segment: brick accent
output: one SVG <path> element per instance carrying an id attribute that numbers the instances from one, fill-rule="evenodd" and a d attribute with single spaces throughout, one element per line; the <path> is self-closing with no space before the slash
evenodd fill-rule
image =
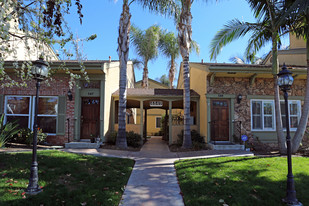
<path id="1" fill-rule="evenodd" d="M 39 93 L 40 96 L 66 96 L 69 89 L 69 80 L 70 80 L 68 75 L 55 75 L 51 81 L 45 81 L 41 82 Z M 0 95 L 19 95 L 36 96 L 36 81 L 32 80 L 33 81 L 27 81 L 27 87 L 18 87 L 0 88 Z M 67 99 L 66 106 L 66 119 L 69 118 L 70 120 L 70 141 L 74 140 L 73 139 L 74 129 L 74 112 L 75 90 L 75 86 L 71 90 L 73 97 L 72 102 Z M 53 145 L 64 145 L 64 143 L 68 142 L 68 123 L 66 120 L 66 128 L 65 135 L 59 136 L 47 136 L 47 142 Z M 16 78 L 12 78 L 16 81 L 19 80 Z"/>
<path id="2" fill-rule="evenodd" d="M 210 85 L 210 77 L 208 77 L 207 82 L 207 94 L 232 94 L 236 95 L 241 94 L 243 97 L 239 105 L 235 98 L 234 106 L 234 120 L 242 122 L 242 133 L 247 135 L 248 137 L 252 137 L 251 132 L 251 124 L 250 105 L 250 101 L 247 97 L 247 95 L 274 95 L 274 79 L 270 78 L 256 78 L 255 82 L 251 87 L 250 85 L 249 78 L 224 77 L 216 77 L 211 87 Z M 306 80 L 300 80 L 296 79 L 293 84 L 291 92 L 289 95 L 294 96 L 305 96 L 305 90 Z"/>

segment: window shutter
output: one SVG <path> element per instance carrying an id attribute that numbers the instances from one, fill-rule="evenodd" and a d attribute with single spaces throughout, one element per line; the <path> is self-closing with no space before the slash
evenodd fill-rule
<path id="1" fill-rule="evenodd" d="M 65 135 L 66 121 L 65 123 L 66 111 L 66 96 L 59 96 L 58 99 L 58 108 L 57 125 L 57 130 L 56 128 L 57 135 Z"/>
<path id="2" fill-rule="evenodd" d="M 4 101 L 4 96 L 2 95 L 0 95 L 0 115 L 4 113 L 4 107 L 3 109 Z"/>

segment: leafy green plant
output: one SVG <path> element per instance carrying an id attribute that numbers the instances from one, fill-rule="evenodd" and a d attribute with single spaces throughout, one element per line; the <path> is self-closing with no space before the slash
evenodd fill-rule
<path id="1" fill-rule="evenodd" d="M 116 143 L 117 133 L 116 131 L 113 131 L 109 132 L 106 136 L 106 142 L 110 144 L 114 144 L 113 145 Z"/>
<path id="2" fill-rule="evenodd" d="M 141 135 L 138 134 L 133 132 L 134 131 L 131 131 L 126 133 L 127 141 L 128 146 L 132 146 L 132 147 L 136 148 L 141 146 L 141 142 L 142 138 Z"/>
<path id="3" fill-rule="evenodd" d="M 141 146 L 141 142 L 142 138 L 141 135 L 138 134 L 133 132 L 134 131 L 129 131 L 131 132 L 126 132 L 127 144 L 129 146 L 136 148 Z M 116 143 L 117 133 L 116 131 L 112 131 L 106 136 L 107 142 L 107 143 L 115 145 L 114 144 Z"/>
<path id="4" fill-rule="evenodd" d="M 196 130 L 191 130 L 191 135 L 192 143 L 193 147 L 197 149 L 201 149 L 205 147 L 205 144 L 204 137 L 199 134 Z M 183 129 L 180 134 L 178 134 L 177 146 L 178 145 L 182 145 L 183 141 L 184 130 L 183 132 Z"/>
<path id="5" fill-rule="evenodd" d="M 2 113 L 0 120 L 0 148 L 5 146 L 5 145 L 13 135 L 17 134 L 19 130 L 18 127 L 19 125 L 15 122 L 6 122 L 8 123 L 4 124 L 4 116 Z"/>
<path id="6" fill-rule="evenodd" d="M 23 128 L 16 134 L 14 136 L 12 140 L 17 143 L 25 144 L 30 145 L 32 145 L 33 141 L 33 131 L 30 130 L 32 129 L 27 128 Z M 47 134 L 45 133 L 43 133 L 42 129 L 38 129 L 37 136 L 37 140 L 38 144 L 44 142 L 46 140 L 47 136 Z"/>

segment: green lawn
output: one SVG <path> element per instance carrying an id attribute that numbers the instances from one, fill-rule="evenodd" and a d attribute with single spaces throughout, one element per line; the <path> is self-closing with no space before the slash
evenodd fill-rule
<path id="1" fill-rule="evenodd" d="M 285 197 L 287 168 L 287 161 L 285 157 L 271 157 L 267 158 L 255 157 L 223 157 L 217 158 L 177 161 L 175 165 L 178 179 L 186 206 L 210 205 L 213 206 L 226 204 L 230 206 L 242 206 L 267 205 L 272 206 L 283 205 L 281 199 Z M 309 205 L 309 158 L 303 157 L 293 157 L 293 171 L 297 195 L 298 200 L 304 205 Z"/>
<path id="2" fill-rule="evenodd" d="M 134 165 L 134 161 L 129 159 L 123 159 L 91 156 L 74 154 L 57 151 L 38 151 L 39 177 L 39 184 L 44 191 L 35 196 L 25 196 L 24 191 L 28 185 L 29 175 L 29 170 L 31 163 L 31 153 L 22 153 L 0 154 L 0 205 L 45 205 L 72 205 L 76 206 L 83 205 L 118 205 Z"/>

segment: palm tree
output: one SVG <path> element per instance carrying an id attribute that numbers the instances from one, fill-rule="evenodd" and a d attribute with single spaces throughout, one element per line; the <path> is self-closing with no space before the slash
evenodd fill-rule
<path id="1" fill-rule="evenodd" d="M 170 85 L 169 83 L 171 90 L 173 87 L 173 82 L 175 78 L 176 72 L 176 67 L 177 65 L 176 60 L 179 56 L 180 52 L 178 39 L 173 32 L 170 32 L 162 31 L 160 35 L 160 38 L 159 47 L 164 56 L 170 58 L 169 65 L 169 79 Z M 198 55 L 199 53 L 199 45 L 194 41 L 191 42 L 191 48 L 189 49 L 194 49 L 194 50 Z"/>
<path id="2" fill-rule="evenodd" d="M 141 59 L 140 61 L 143 66 L 143 76 L 142 87 L 144 88 L 148 88 L 148 62 L 158 57 L 158 48 L 160 36 L 160 27 L 155 25 L 153 25 L 146 30 L 144 31 L 135 26 L 131 27 L 130 39 L 137 53 Z"/>
<path id="3" fill-rule="evenodd" d="M 130 11 L 130 7 L 131 3 L 136 2 L 140 4 L 143 8 L 147 8 L 151 11 L 154 11 L 159 13 L 168 15 L 170 16 L 175 14 L 176 8 L 175 2 L 170 0 L 133 0 L 129 2 L 129 0 L 123 0 L 123 7 L 119 23 L 118 50 L 117 48 L 120 63 L 119 90 L 118 118 L 118 133 L 116 141 L 116 146 L 122 148 L 127 148 L 126 133 L 125 134 L 126 128 L 125 116 L 126 112 L 126 96 L 127 92 L 126 88 L 126 84 L 127 64 L 129 52 L 129 46 L 130 38 L 129 40 L 130 28 L 130 20 L 131 16 Z"/>
<path id="4" fill-rule="evenodd" d="M 295 134 L 292 140 L 292 153 L 298 152 L 297 151 L 303 138 L 307 126 L 309 111 L 309 55 L 309 39 L 308 41 L 309 35 L 309 2 L 306 0 L 295 0 L 297 1 L 293 1 L 291 5 L 287 11 L 285 16 L 284 17 L 284 18 L 291 19 L 294 23 L 292 26 L 292 31 L 299 37 L 303 37 L 306 41 L 306 50 L 307 56 L 306 54 L 307 62 L 307 73 L 306 88 L 304 104 L 303 103 L 301 118 Z"/>
<path id="5" fill-rule="evenodd" d="M 183 93 L 184 97 L 184 101 L 183 105 L 184 109 L 184 132 L 183 143 L 182 148 L 191 148 L 192 146 L 191 134 L 190 125 L 190 88 L 189 65 L 189 57 L 190 49 L 192 38 L 192 32 L 191 21 L 192 23 L 191 7 L 194 0 L 181 0 L 181 12 L 179 17 L 178 26 L 178 40 L 180 49 L 180 53 L 182 57 L 183 61 L 183 71 L 184 87 L 184 91 Z"/>
<path id="6" fill-rule="evenodd" d="M 255 55 L 260 48 L 268 41 L 272 41 L 272 72 L 274 80 L 274 84 L 275 92 L 274 96 L 275 104 L 276 126 L 279 149 L 281 153 L 286 153 L 286 149 L 285 145 L 280 108 L 279 89 L 277 82 L 277 75 L 279 68 L 277 55 L 278 51 L 278 42 L 280 45 L 280 36 L 286 32 L 285 22 L 281 18 L 286 10 L 285 5 L 282 1 L 260 0 L 247 0 L 251 8 L 252 8 L 257 19 L 257 23 L 242 22 L 237 19 L 230 21 L 223 29 L 218 32 L 212 41 L 211 46 L 211 59 L 215 59 L 221 48 L 234 40 L 246 35 L 248 33 L 252 32 L 246 51 L 246 56 Z"/>

